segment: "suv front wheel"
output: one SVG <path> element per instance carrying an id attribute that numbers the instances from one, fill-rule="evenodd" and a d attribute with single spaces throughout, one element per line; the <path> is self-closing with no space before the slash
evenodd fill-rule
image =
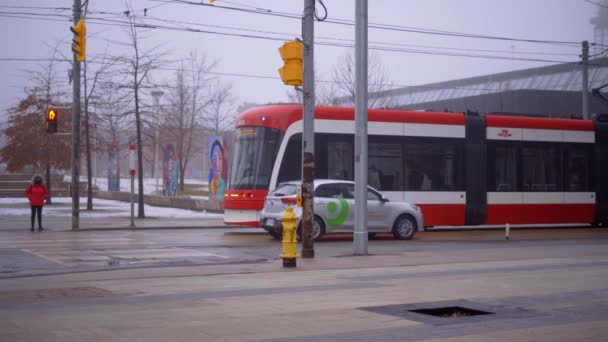
<path id="1" fill-rule="evenodd" d="M 409 240 L 413 238 L 416 232 L 416 222 L 414 218 L 409 215 L 405 214 L 398 217 L 394 224 L 392 231 L 395 239 L 402 240 Z"/>

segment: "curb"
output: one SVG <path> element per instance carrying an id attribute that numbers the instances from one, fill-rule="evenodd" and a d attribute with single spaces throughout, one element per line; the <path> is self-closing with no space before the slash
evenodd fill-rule
<path id="1" fill-rule="evenodd" d="M 179 227 L 111 227 L 105 228 L 97 227 L 85 228 L 81 228 L 77 230 L 68 229 L 60 230 L 52 230 L 55 231 L 72 232 L 79 233 L 77 232 L 94 231 L 133 231 L 156 230 L 206 230 L 229 229 L 245 229 L 241 227 L 237 228 L 230 226 L 181 226 Z M 268 234 L 264 231 L 254 232 L 228 232 L 226 233 L 231 234 L 238 235 L 236 234 L 249 235 L 264 235 Z"/>

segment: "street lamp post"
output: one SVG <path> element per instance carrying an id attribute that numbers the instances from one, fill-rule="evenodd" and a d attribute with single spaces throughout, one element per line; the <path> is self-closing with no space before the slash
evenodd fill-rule
<path id="1" fill-rule="evenodd" d="M 98 158 L 97 152 L 98 144 L 97 140 L 98 136 L 98 131 L 97 123 L 92 124 L 93 132 L 93 151 L 92 164 L 93 162 L 92 169 L 93 185 L 96 189 L 97 185 L 97 156 Z M 100 98 L 101 97 L 92 94 L 89 98 L 90 103 L 93 107 L 93 113 L 92 119 L 96 121 L 97 115 L 97 104 Z"/>
<path id="2" fill-rule="evenodd" d="M 94 187 L 97 187 L 97 156 L 98 158 L 97 151 L 98 146 L 97 139 L 97 125 L 93 125 L 94 131 L 94 137 L 93 142 L 94 140 L 94 147 L 93 154 L 94 152 L 93 163 L 93 170 L 92 168 L 93 173 Z"/>
<path id="3" fill-rule="evenodd" d="M 157 90 L 151 93 L 154 98 L 155 102 L 156 123 L 155 126 L 155 141 L 154 158 L 153 175 L 155 179 L 156 187 L 157 194 L 159 190 L 159 181 L 158 176 L 159 172 L 158 168 L 159 160 L 158 152 L 159 154 L 159 125 L 160 121 L 159 116 L 159 110 L 160 104 L 159 106 L 160 97 L 165 93 Z"/>

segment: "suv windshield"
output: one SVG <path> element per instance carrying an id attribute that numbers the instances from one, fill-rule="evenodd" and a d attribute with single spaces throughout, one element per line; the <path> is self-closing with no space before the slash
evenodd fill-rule
<path id="1" fill-rule="evenodd" d="M 274 129 L 262 127 L 237 127 L 233 156 L 232 168 L 229 179 L 229 188 L 234 190 L 245 189 L 253 190 L 258 189 L 268 189 L 273 168 L 282 136 L 281 131 Z"/>

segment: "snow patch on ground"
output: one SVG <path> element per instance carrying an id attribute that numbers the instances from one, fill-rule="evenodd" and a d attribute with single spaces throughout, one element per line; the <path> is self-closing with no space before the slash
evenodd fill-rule
<path id="1" fill-rule="evenodd" d="M 151 194 L 160 194 L 163 190 L 163 182 L 162 178 L 158 178 L 158 188 L 157 185 L 157 180 L 154 178 L 143 178 L 144 186 L 144 194 L 148 195 Z M 98 188 L 101 191 L 108 191 L 108 177 L 97 177 L 93 179 L 93 186 Z M 192 179 L 185 179 L 183 183 L 187 184 L 200 185 L 201 190 L 208 191 L 208 183 L 207 181 Z M 130 178 L 121 178 L 119 183 L 121 192 L 131 192 L 131 182 Z M 71 182 L 71 175 L 67 175 L 63 177 L 65 182 Z M 138 194 L 138 189 L 137 178 L 135 178 L 135 193 Z M 81 176 L 80 181 L 86 184 L 87 180 L 86 176 Z"/>
<path id="2" fill-rule="evenodd" d="M 80 214 L 83 217 L 96 218 L 105 218 L 130 216 L 130 203 L 118 201 L 99 199 L 93 199 L 93 205 L 94 211 L 90 212 L 86 211 L 86 198 L 80 198 L 81 209 Z M 190 219 L 194 218 L 207 219 L 223 219 L 224 215 L 220 214 L 201 212 L 184 209 L 151 206 L 146 204 L 144 209 L 147 217 L 178 218 L 186 218 Z M 71 216 L 71 198 L 67 197 L 53 197 L 53 205 L 48 205 L 44 207 L 44 215 L 61 217 L 66 216 Z M 30 210 L 28 200 L 24 198 L 0 198 L 0 205 L 5 204 L 13 204 L 22 205 L 24 207 L 0 208 L 0 215 L 10 215 L 17 216 L 30 215 Z"/>

